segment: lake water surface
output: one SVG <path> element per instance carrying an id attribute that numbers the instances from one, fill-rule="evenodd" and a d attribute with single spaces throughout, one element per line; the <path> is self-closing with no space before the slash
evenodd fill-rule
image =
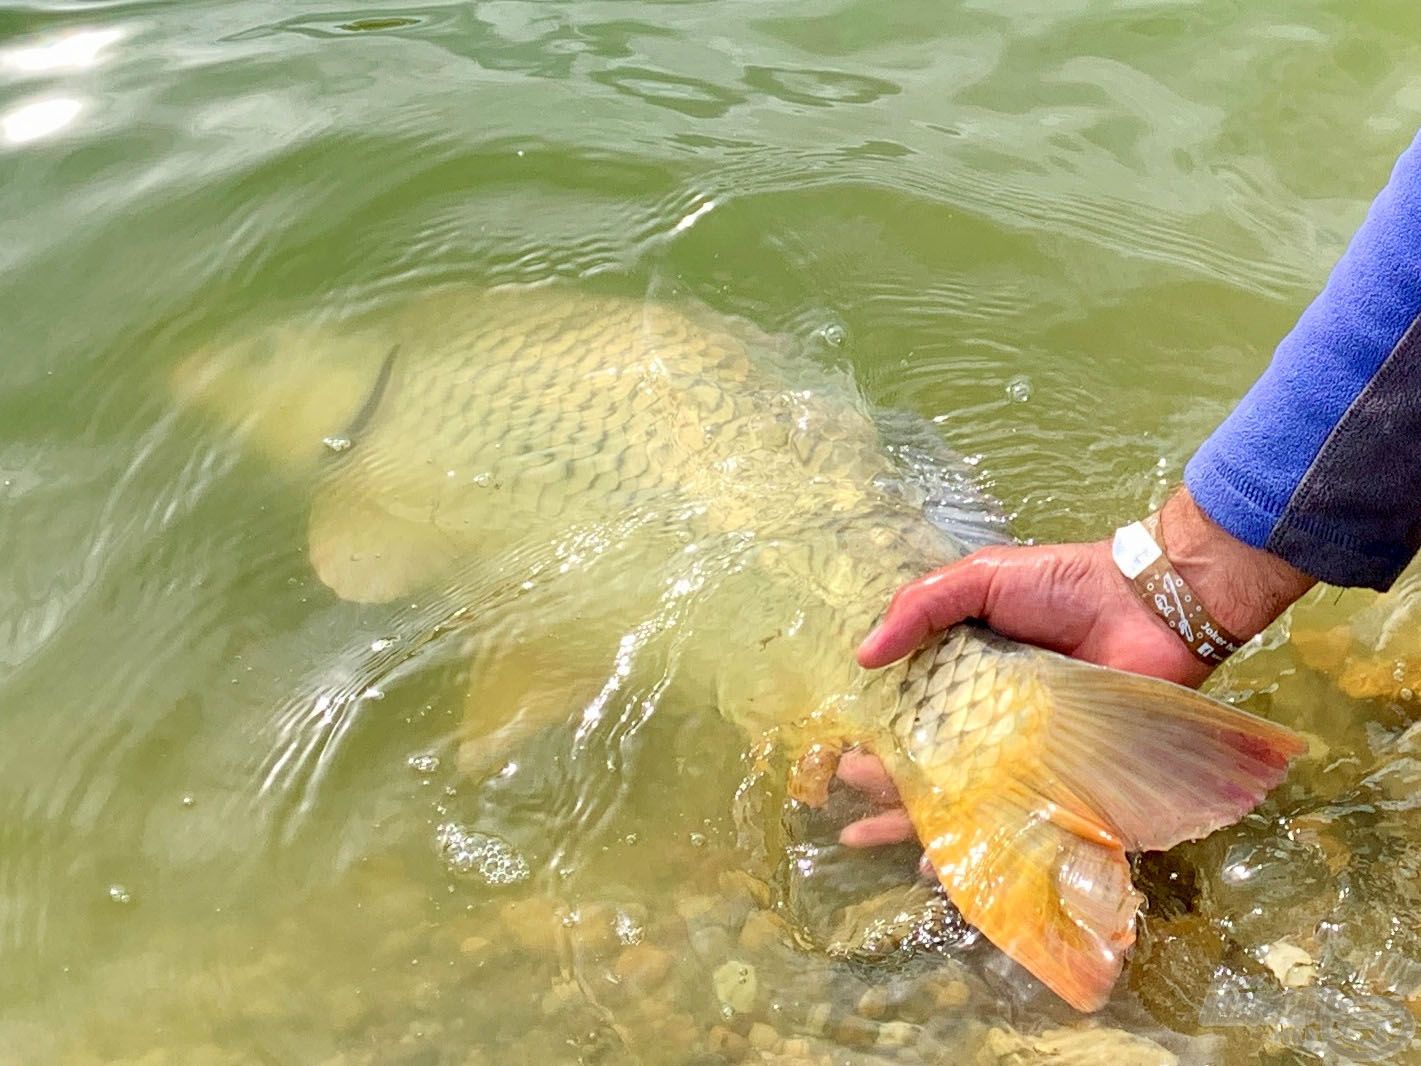
<path id="1" fill-rule="evenodd" d="M 1216 679 L 1215 692 L 1308 733 L 1313 748 L 1267 805 L 1239 826 L 1140 865 L 1150 904 L 1135 957 L 1107 1011 L 1085 1023 L 972 934 L 914 881 L 914 854 L 846 855 L 832 842 L 849 797 L 811 817 L 753 771 L 744 737 L 708 712 L 613 715 L 590 748 L 557 724 L 519 742 L 517 772 L 463 773 L 456 748 L 469 666 L 454 653 L 384 654 L 424 639 L 437 612 L 395 614 L 340 601 L 310 572 L 304 528 L 309 496 L 225 431 L 173 403 L 172 370 L 215 337 L 307 312 L 334 314 L 439 287 L 551 281 L 649 300 L 695 299 L 771 330 L 854 377 L 875 404 L 923 416 L 1032 538 L 1094 537 L 1161 501 L 1194 447 L 1238 398 L 1322 280 L 1421 119 L 1421 19 L 1402 0 L 894 0 L 340 3 L 59 1 L 0 5 L 0 1064 L 673 1064 L 1421 1062 L 1412 1013 L 1421 1009 L 1421 736 L 1411 730 L 1421 678 L 1421 587 L 1385 599 L 1320 591 Z"/>

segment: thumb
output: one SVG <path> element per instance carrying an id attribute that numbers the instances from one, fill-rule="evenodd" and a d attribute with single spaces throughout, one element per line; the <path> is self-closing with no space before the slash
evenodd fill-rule
<path id="1" fill-rule="evenodd" d="M 857 651 L 857 662 L 867 669 L 883 667 L 911 653 L 929 637 L 969 618 L 984 616 L 993 581 L 1008 549 L 988 548 L 977 551 L 957 562 L 934 571 L 902 587 L 893 597 L 883 619 L 864 640 Z"/>

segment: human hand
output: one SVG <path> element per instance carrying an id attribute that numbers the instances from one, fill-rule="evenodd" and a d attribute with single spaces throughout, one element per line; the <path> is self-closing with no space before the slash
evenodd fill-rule
<path id="1" fill-rule="evenodd" d="M 1194 657 L 1182 640 L 1143 602 L 1112 561 L 1110 543 L 994 547 L 983 549 L 904 586 L 893 598 L 882 621 L 862 643 L 856 657 L 864 668 L 880 668 L 908 655 L 930 637 L 968 619 L 977 619 L 1004 636 L 1100 665 L 1196 686 L 1208 676 L 1210 667 Z"/>
<path id="2" fill-rule="evenodd" d="M 858 649 L 858 662 L 867 669 L 885 666 L 911 653 L 931 636 L 967 619 L 978 619 L 1002 635 L 1106 667 L 1152 676 L 1193 687 L 1203 682 L 1211 672 L 1140 598 L 1112 561 L 1110 541 L 1089 543 L 987 547 L 904 586 L 892 599 L 884 618 Z M 1312 579 L 1271 554 L 1245 545 L 1214 524 L 1182 489 L 1165 505 L 1161 523 L 1170 560 L 1221 624 L 1244 639 L 1260 631 L 1314 583 Z M 879 762 L 870 755 L 852 752 L 840 763 L 838 777 L 885 806 L 885 810 L 849 825 L 841 833 L 842 843 L 863 848 L 910 839 L 913 831 Z"/>

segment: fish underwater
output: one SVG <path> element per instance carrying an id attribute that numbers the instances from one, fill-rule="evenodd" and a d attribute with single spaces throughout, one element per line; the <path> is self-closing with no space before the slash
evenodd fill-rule
<path id="1" fill-rule="evenodd" d="M 974 625 L 958 626 L 890 669 L 866 673 L 853 662 L 853 650 L 901 582 L 1008 535 L 966 482 L 917 477 L 887 430 L 894 418 L 872 410 L 851 382 L 785 338 L 694 303 L 661 304 L 552 287 L 483 290 L 449 287 L 344 315 L 302 317 L 206 347 L 182 365 L 172 384 L 181 402 L 214 414 L 275 464 L 314 479 L 306 542 L 314 572 L 339 598 L 369 604 L 435 593 L 455 599 L 476 573 L 528 554 L 551 561 L 527 595 L 548 589 L 563 622 L 517 629 L 474 670 L 465 748 L 471 761 L 577 705 L 591 723 L 633 654 L 660 655 L 665 682 L 695 692 L 753 739 L 771 730 L 793 763 L 791 794 L 821 801 L 838 751 L 860 746 L 883 760 L 947 895 L 972 925 L 1073 1007 L 1091 1012 L 1106 1002 L 1132 944 L 1141 897 L 1132 885 L 1128 853 L 1169 848 L 1237 821 L 1279 783 L 1303 745 L 1291 731 L 1172 684 L 1103 669 L 1013 642 Z M 517 595 L 503 609 L 517 620 Z"/>

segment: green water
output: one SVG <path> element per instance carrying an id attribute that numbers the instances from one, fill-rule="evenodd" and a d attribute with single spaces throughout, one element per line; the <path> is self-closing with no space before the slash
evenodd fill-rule
<path id="1" fill-rule="evenodd" d="M 0 1063 L 267 1064 L 1075 1062 L 1059 1029 L 1079 1021 L 949 917 L 911 922 L 921 945 L 878 960 L 825 953 L 854 912 L 881 918 L 921 904 L 912 855 L 844 856 L 828 821 L 784 806 L 772 783 L 751 778 L 744 738 L 707 712 L 629 717 L 579 749 L 553 727 L 519 751 L 523 772 L 470 781 L 453 758 L 467 668 L 453 654 L 381 659 L 390 616 L 339 601 L 312 576 L 305 554 L 305 496 L 214 426 L 172 405 L 168 371 L 220 332 L 311 309 L 335 312 L 442 284 L 562 281 L 640 297 L 690 296 L 792 337 L 853 373 L 872 400 L 928 417 L 1032 537 L 1094 536 L 1158 500 L 1318 286 L 1421 116 L 1421 40 L 1414 4 L 1384 1 L 1115 3 L 1068 0 L 389 4 L 381 7 L 114 1 L 0 7 Z M 1380 687 L 1338 686 L 1339 664 L 1310 665 L 1288 634 L 1321 633 L 1367 601 L 1325 595 L 1226 674 L 1219 691 L 1314 735 L 1315 751 L 1258 817 L 1142 869 L 1152 902 L 1138 954 L 1083 1054 L 1111 1062 L 1414 1061 L 1408 999 L 1421 989 L 1421 839 L 1411 810 L 1420 776 L 1406 640 L 1366 619 L 1344 644 L 1347 662 L 1380 664 Z M 460 866 L 460 830 L 507 840 L 503 886 Z M 1318 978 L 1286 992 L 1258 960 L 1285 940 L 1313 958 Z"/>

